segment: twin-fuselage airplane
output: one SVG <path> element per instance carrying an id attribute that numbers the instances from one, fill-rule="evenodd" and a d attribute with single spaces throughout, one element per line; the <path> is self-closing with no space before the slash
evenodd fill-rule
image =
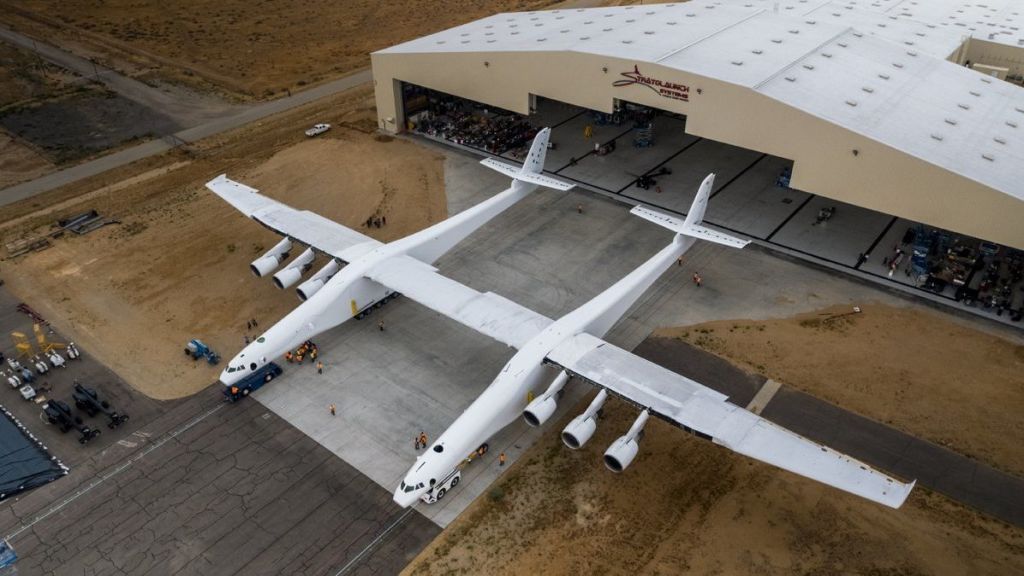
<path id="1" fill-rule="evenodd" d="M 619 473 L 631 464 L 638 452 L 641 431 L 651 413 L 696 435 L 746 455 L 897 509 L 903 503 L 915 484 L 901 482 L 847 456 L 795 434 L 727 401 L 727 397 L 701 384 L 664 369 L 600 339 L 673 263 L 699 239 L 741 249 L 747 242 L 701 226 L 714 181 L 713 173 L 703 181 L 685 220 L 637 206 L 632 212 L 675 232 L 671 242 L 640 267 L 579 308 L 555 321 L 488 291 L 484 294 L 439 274 L 431 264 L 461 240 L 539 186 L 568 191 L 571 185 L 542 174 L 549 130 L 538 132 L 522 169 L 490 158 L 482 163 L 514 178 L 511 188 L 467 210 L 411 236 L 384 244 L 314 214 L 291 209 L 221 175 L 206 186 L 250 217 L 286 236 L 283 242 L 252 264 L 253 272 L 262 277 L 279 266 L 294 239 L 311 247 L 274 277 L 282 289 L 295 282 L 312 260 L 312 247 L 333 259 L 298 289 L 305 302 L 239 353 L 221 376 L 226 386 L 236 383 L 300 343 L 361 314 L 398 293 L 518 350 L 488 387 L 414 463 L 394 493 L 395 502 L 408 507 L 450 475 L 468 455 L 522 415 L 529 425 L 540 426 L 552 416 L 562 389 L 571 376 L 597 386 L 600 391 L 585 412 L 570 422 L 561 435 L 567 446 L 577 450 L 589 440 L 597 427 L 596 414 L 610 392 L 643 408 L 632 428 L 609 447 L 603 457 L 608 468 Z"/>

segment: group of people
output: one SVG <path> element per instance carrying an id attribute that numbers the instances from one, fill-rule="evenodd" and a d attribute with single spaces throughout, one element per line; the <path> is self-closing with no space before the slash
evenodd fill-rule
<path id="1" fill-rule="evenodd" d="M 496 155 L 528 145 L 538 131 L 531 124 L 518 116 L 510 114 L 499 115 L 466 111 L 459 102 L 437 102 L 426 115 L 421 117 L 415 127 L 418 131 L 459 144 L 481 149 Z"/>
<path id="2" fill-rule="evenodd" d="M 302 364 L 307 356 L 311 361 L 317 365 L 318 373 L 323 374 L 323 366 L 322 361 L 317 361 L 318 353 L 317 345 L 310 340 L 307 340 L 294 351 L 289 350 L 285 354 L 285 360 L 289 363 L 295 363 Z"/>

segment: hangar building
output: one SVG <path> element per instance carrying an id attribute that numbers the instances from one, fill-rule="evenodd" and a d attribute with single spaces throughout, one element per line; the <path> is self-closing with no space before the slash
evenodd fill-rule
<path id="1" fill-rule="evenodd" d="M 396 133 L 406 129 L 405 87 L 422 87 L 525 115 L 534 111 L 539 97 L 611 114 L 626 102 L 667 111 L 685 118 L 685 133 L 792 160 L 792 188 L 1024 250 L 1024 90 L 1013 82 L 1024 81 L 1024 8 L 1015 0 L 988 0 L 979 4 L 953 0 L 717 0 L 695 0 L 687 3 L 499 14 L 373 53 L 372 61 L 380 128 Z"/>

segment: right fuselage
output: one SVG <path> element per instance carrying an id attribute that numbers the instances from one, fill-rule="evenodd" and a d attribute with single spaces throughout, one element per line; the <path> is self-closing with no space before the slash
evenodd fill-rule
<path id="1" fill-rule="evenodd" d="M 544 391 L 558 372 L 542 364 L 548 353 L 562 342 L 584 331 L 599 337 L 604 335 L 621 316 L 672 263 L 694 243 L 693 238 L 676 236 L 672 243 L 631 273 L 585 304 L 554 322 L 534 337 L 512 357 L 489 386 L 416 461 L 394 494 L 394 500 L 402 506 L 410 506 L 437 482 L 444 478 L 470 454 L 499 431 L 519 418 L 534 394 Z"/>

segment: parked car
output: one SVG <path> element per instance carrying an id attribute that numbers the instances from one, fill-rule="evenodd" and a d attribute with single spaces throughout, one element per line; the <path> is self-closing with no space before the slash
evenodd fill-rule
<path id="1" fill-rule="evenodd" d="M 326 132 L 331 129 L 331 125 L 326 123 L 319 123 L 304 132 L 307 137 L 314 137 Z"/>

